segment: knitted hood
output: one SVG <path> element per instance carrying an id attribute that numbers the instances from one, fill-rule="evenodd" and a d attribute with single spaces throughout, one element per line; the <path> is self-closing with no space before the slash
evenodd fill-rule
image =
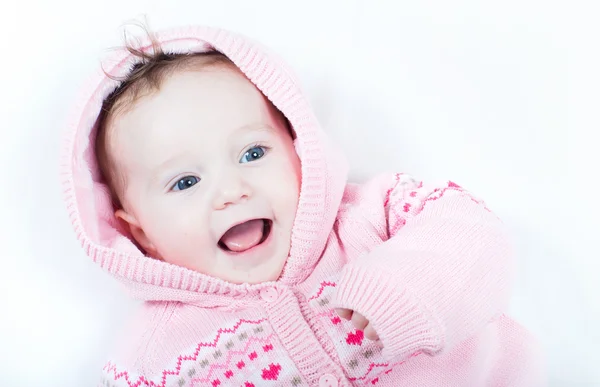
<path id="1" fill-rule="evenodd" d="M 62 163 L 62 175 L 66 204 L 74 230 L 87 255 L 102 268 L 125 284 L 134 297 L 143 300 L 174 300 L 198 303 L 207 307 L 230 302 L 232 298 L 259 291 L 267 284 L 234 284 L 187 269 L 145 256 L 127 236 L 123 234 L 115 217 L 108 189 L 101 179 L 94 153 L 95 129 L 103 100 L 120 84 L 112 78 L 122 79 L 139 59 L 123 49 L 103 61 L 97 72 L 88 82 L 69 121 Z M 296 148 L 301 160 L 302 180 L 298 207 L 292 232 L 290 254 L 278 282 L 293 285 L 301 282 L 308 277 L 319 260 L 334 222 L 346 181 L 346 167 L 339 153 L 330 148 L 309 104 L 297 81 L 283 63 L 265 48 L 240 35 L 214 28 L 198 27 L 188 28 L 159 32 L 156 37 L 165 53 L 190 53 L 216 50 L 226 55 L 287 118 L 296 134 Z M 141 46 L 144 50 L 153 50 L 150 42 L 142 39 Z"/>

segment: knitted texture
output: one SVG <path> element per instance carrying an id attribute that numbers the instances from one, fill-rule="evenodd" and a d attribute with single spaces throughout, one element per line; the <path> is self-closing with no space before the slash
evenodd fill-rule
<path id="1" fill-rule="evenodd" d="M 281 277 L 275 282 L 236 285 L 144 256 L 119 228 L 112 211 L 108 190 L 100 178 L 91 143 L 103 99 L 119 84 L 99 70 L 90 80 L 68 126 L 62 173 L 68 213 L 84 250 L 100 267 L 124 284 L 132 296 L 145 302 L 122 335 L 121 344 L 104 367 L 99 387 L 162 386 L 446 386 L 543 386 L 536 347 L 528 333 L 505 315 L 513 255 L 500 221 L 482 202 L 452 182 L 433 187 L 402 174 L 382 175 L 362 185 L 346 184 L 346 165 L 336 149 L 330 146 L 295 78 L 283 63 L 263 47 L 242 36 L 214 28 L 190 27 L 157 34 L 165 52 L 184 53 L 218 50 L 228 56 L 289 120 L 297 136 L 296 148 L 301 160 L 302 184 L 289 255 Z M 334 313 L 334 306 L 358 311 L 370 320 L 382 341 L 373 342 Z M 127 74 L 136 59 L 124 50 L 103 61 L 103 69 L 117 77 Z M 142 42 L 143 49 L 152 50 L 150 42 Z"/>

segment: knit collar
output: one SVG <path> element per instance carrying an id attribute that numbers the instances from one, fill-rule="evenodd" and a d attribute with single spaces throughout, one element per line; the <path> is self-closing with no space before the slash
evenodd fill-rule
<path id="1" fill-rule="evenodd" d="M 95 128 L 103 100 L 120 84 L 113 79 L 127 74 L 137 59 L 125 50 L 120 50 L 102 62 L 102 66 L 90 79 L 84 88 L 68 125 L 61 169 L 67 209 L 77 236 L 87 255 L 104 269 L 126 285 L 134 297 L 145 300 L 174 300 L 199 303 L 206 305 L 224 298 L 239 297 L 255 292 L 272 283 L 252 285 L 231 283 L 145 256 L 120 229 L 112 209 L 107 188 L 100 180 L 92 142 Z M 346 181 L 346 167 L 342 157 L 329 146 L 312 110 L 297 81 L 283 62 L 258 44 L 240 35 L 219 29 L 206 27 L 189 27 L 160 32 L 156 36 L 164 51 L 170 53 L 190 53 L 217 50 L 229 57 L 239 68 L 288 119 L 297 135 L 296 148 L 301 160 L 302 180 L 298 207 L 292 232 L 290 255 L 278 282 L 293 286 L 308 277 L 320 259 L 337 212 Z M 151 42 L 141 41 L 144 49 L 151 50 Z"/>

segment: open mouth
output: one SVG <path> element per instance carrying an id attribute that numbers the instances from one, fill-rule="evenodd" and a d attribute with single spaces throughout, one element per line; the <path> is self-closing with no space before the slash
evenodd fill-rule
<path id="1" fill-rule="evenodd" d="M 272 228 L 272 220 L 266 219 L 253 219 L 232 227 L 222 236 L 218 243 L 219 248 L 230 253 L 241 253 L 249 250 L 265 242 L 269 236 Z"/>

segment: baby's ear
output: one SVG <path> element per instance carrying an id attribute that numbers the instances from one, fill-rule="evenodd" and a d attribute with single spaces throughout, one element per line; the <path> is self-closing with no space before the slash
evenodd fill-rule
<path id="1" fill-rule="evenodd" d="M 154 258 L 162 259 L 153 243 L 150 240 L 140 225 L 137 219 L 131 214 L 122 209 L 120 209 L 115 212 L 115 217 L 122 220 L 135 240 L 143 249 L 146 253 Z"/>

